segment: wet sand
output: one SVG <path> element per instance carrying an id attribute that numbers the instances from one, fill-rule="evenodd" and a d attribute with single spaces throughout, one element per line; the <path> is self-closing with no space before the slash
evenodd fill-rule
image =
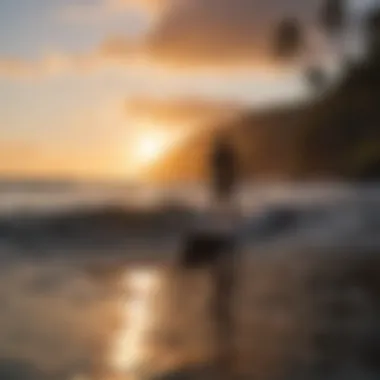
<path id="1" fill-rule="evenodd" d="M 181 239 L 173 240 L 178 230 L 173 229 L 167 237 L 151 236 L 142 244 L 118 245 L 116 250 L 106 250 L 107 246 L 73 245 L 62 246 L 49 255 L 52 245 L 33 245 L 31 250 L 10 245 L 2 247 L 0 278 L 0 378 L 30 380 L 69 380 L 86 378 L 92 380 L 131 379 L 133 374 L 139 379 L 162 379 L 211 378 L 210 367 L 219 348 L 215 335 L 216 326 L 212 306 L 213 286 L 208 270 L 180 271 L 172 265 L 181 248 Z M 378 201 L 331 203 L 323 207 L 313 204 L 301 208 L 281 206 L 269 209 L 258 217 L 246 219 L 239 230 L 239 266 L 236 270 L 235 291 L 231 308 L 233 315 L 231 377 L 268 380 L 376 379 L 380 377 L 380 303 L 379 206 Z"/>
<path id="2" fill-rule="evenodd" d="M 175 273 L 172 268 L 145 264 L 112 266 L 97 273 L 81 264 L 64 266 L 46 262 L 44 266 L 21 263 L 2 269 L 0 277 L 1 284 L 0 301 L 3 306 L 0 315 L 0 354 L 3 359 L 0 363 L 0 374 L 14 372 L 14 379 L 22 368 L 25 373 L 20 375 L 24 379 L 71 379 L 80 373 L 92 379 L 127 378 L 126 374 L 136 372 L 141 378 L 174 378 L 179 379 L 198 368 L 209 367 L 216 354 L 215 325 L 211 309 L 212 286 L 209 273 L 199 270 L 186 275 Z M 245 256 L 237 278 L 236 289 L 232 307 L 234 316 L 233 335 L 234 356 L 232 370 L 235 376 L 259 379 L 335 379 L 346 378 L 369 379 L 380 374 L 379 276 L 380 258 L 377 251 L 345 252 L 335 250 L 321 252 L 311 251 L 258 252 Z"/>

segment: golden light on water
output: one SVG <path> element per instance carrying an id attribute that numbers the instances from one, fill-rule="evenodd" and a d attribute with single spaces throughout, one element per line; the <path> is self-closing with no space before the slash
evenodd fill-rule
<path id="1" fill-rule="evenodd" d="M 111 352 L 110 363 L 111 368 L 118 373 L 128 374 L 137 371 L 143 367 L 147 358 L 147 348 L 146 339 L 155 321 L 154 299 L 160 287 L 161 278 L 158 271 L 147 269 L 142 269 L 131 272 L 125 272 L 123 280 L 124 294 L 122 300 L 122 325 L 117 335 L 116 341 Z"/>

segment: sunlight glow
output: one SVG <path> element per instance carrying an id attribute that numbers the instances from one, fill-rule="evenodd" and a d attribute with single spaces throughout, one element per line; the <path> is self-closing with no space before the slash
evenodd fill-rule
<path id="1" fill-rule="evenodd" d="M 141 135 L 138 139 L 135 148 L 135 154 L 138 161 L 143 164 L 153 162 L 162 156 L 167 150 L 170 146 L 172 142 L 170 137 L 167 133 L 161 132 L 146 132 Z"/>
<path id="2" fill-rule="evenodd" d="M 149 331 L 155 320 L 153 306 L 156 293 L 159 289 L 160 285 L 160 274 L 154 270 L 143 269 L 125 273 L 124 278 L 124 282 L 125 292 L 129 294 L 129 298 L 125 293 L 122 300 L 122 325 L 117 337 L 110 360 L 112 368 L 119 373 L 125 374 L 137 371 L 142 367 L 147 357 L 147 348 L 145 343 L 145 339 Z"/>
<path id="3" fill-rule="evenodd" d="M 174 131 L 166 126 L 161 125 L 148 121 L 141 121 L 139 120 L 134 123 L 136 130 L 128 137 L 128 145 L 126 148 L 126 156 L 125 161 L 128 165 L 126 168 L 126 174 L 133 178 L 143 178 L 147 175 L 147 170 L 151 169 L 155 164 L 159 164 L 159 162 L 177 146 L 186 139 L 187 139 L 190 133 L 188 130 L 186 133 L 182 130 L 178 131 Z"/>

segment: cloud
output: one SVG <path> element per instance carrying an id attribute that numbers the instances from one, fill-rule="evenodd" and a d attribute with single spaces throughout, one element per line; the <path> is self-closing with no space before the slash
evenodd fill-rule
<path id="1" fill-rule="evenodd" d="M 124 67 L 129 64 L 136 50 L 134 45 L 125 38 L 112 37 L 106 40 L 94 50 L 83 54 L 77 54 L 57 52 L 48 53 L 36 60 L 29 60 L 13 58 L 0 57 L 0 78 L 23 79 L 29 79 L 42 78 L 73 73 L 82 74 L 90 73 L 99 70 L 115 67 Z"/>
<path id="2" fill-rule="evenodd" d="M 34 72 L 34 67 L 27 61 L 17 59 L 7 58 L 0 58 L 0 77 L 9 77 L 13 78 L 29 76 Z"/>
<path id="3" fill-rule="evenodd" d="M 134 54 L 138 54 L 140 48 L 138 43 L 121 36 L 113 36 L 115 37 L 110 37 L 103 41 L 100 45 L 97 51 L 98 57 L 109 58 L 115 58 L 119 59 L 123 58 L 130 57 Z"/>
<path id="4" fill-rule="evenodd" d="M 142 7 L 148 9 L 160 9 L 170 2 L 170 0 L 105 0 L 106 4 L 113 9 L 117 9 L 133 7 Z"/>
<path id="5" fill-rule="evenodd" d="M 85 61 L 78 57 L 61 54 L 49 54 L 35 61 L 4 57 L 0 58 L 0 78 L 24 79 L 29 78 L 43 77 L 58 74 L 69 71 L 73 68 L 78 69 L 86 67 Z"/>
<path id="6" fill-rule="evenodd" d="M 320 0 L 233 0 L 192 0 L 176 1 L 172 0 L 167 6 L 158 23 L 150 30 L 145 39 L 145 45 L 146 53 L 151 57 L 165 63 L 175 65 L 195 66 L 199 65 L 214 66 L 239 65 L 266 65 L 273 60 L 271 54 L 273 35 L 277 23 L 285 17 L 298 17 L 301 22 L 307 26 L 313 25 L 320 4 Z"/>
<path id="7" fill-rule="evenodd" d="M 152 18 L 148 30 L 134 38 L 119 36 L 107 38 L 95 50 L 81 54 L 58 53 L 49 54 L 34 62 L 14 59 L 0 59 L 0 77 L 21 77 L 55 75 L 73 71 L 82 73 L 117 66 L 135 65 L 192 71 L 199 69 L 234 69 L 243 67 L 262 72 L 272 70 L 277 71 L 281 65 L 272 58 L 272 44 L 275 27 L 283 17 L 298 17 L 301 22 L 310 28 L 316 18 L 320 0 L 233 0 L 104 0 L 96 4 L 81 6 L 82 11 L 96 14 L 134 7 L 142 7 L 156 11 L 156 17 Z"/>
<path id="8" fill-rule="evenodd" d="M 81 23 L 86 23 L 99 22 L 104 21 L 105 17 L 110 16 L 112 12 L 112 8 L 105 3 L 101 2 L 102 3 L 89 3 L 69 4 L 64 6 L 57 11 L 56 15 L 58 19 L 67 22 Z"/>
<path id="9" fill-rule="evenodd" d="M 214 122 L 219 119 L 224 119 L 235 114 L 241 108 L 234 103 L 213 101 L 206 99 L 202 99 L 194 97 L 174 98 L 137 97 L 128 101 L 126 107 L 126 111 L 128 118 L 134 119 L 151 120 L 151 121 L 170 128 L 172 127 L 177 128 L 200 125 L 203 126 L 208 123 Z"/>
<path id="10" fill-rule="evenodd" d="M 126 7 L 136 5 L 158 11 L 146 33 L 140 37 L 138 45 L 138 52 L 141 59 L 149 64 L 175 69 L 189 70 L 217 68 L 224 69 L 228 68 L 247 67 L 261 70 L 278 69 L 280 65 L 273 57 L 273 37 L 279 21 L 286 17 L 294 17 L 298 19 L 305 32 L 305 39 L 315 39 L 315 35 L 317 15 L 321 4 L 321 0 L 233 0 L 109 0 L 110 4 Z M 318 49 L 322 49 L 325 42 L 322 37 Z"/>
<path id="11" fill-rule="evenodd" d="M 165 6 L 168 0 L 100 0 L 96 2 L 81 3 L 65 5 L 57 11 L 57 15 L 60 20 L 77 23 L 99 23 L 113 16 L 132 10 L 141 10 L 145 12 L 152 13 L 160 12 Z"/>

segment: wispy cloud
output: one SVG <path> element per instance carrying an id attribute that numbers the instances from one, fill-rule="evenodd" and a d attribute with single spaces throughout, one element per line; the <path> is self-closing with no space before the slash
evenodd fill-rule
<path id="1" fill-rule="evenodd" d="M 48 54 L 37 60 L 26 60 L 11 58 L 0 58 L 0 78 L 25 79 L 32 79 L 50 76 L 59 75 L 73 71 L 88 71 L 96 67 L 97 61 L 87 56 L 78 56 L 53 53 L 52 54 Z"/>
<path id="2" fill-rule="evenodd" d="M 290 15 L 299 19 L 300 24 L 305 26 L 306 32 L 313 23 L 320 3 L 320 0 L 269 0 L 265 1 L 257 0 L 194 0 L 178 2 L 172 1 L 158 23 L 146 37 L 147 48 L 151 55 L 167 63 L 198 66 L 199 65 L 215 66 L 259 64 L 265 66 L 272 57 L 275 28 L 282 19 Z"/>
<path id="3" fill-rule="evenodd" d="M 0 58 L 0 77 L 19 77 L 53 75 L 74 71 L 82 73 L 114 66 L 136 64 L 160 67 L 165 67 L 170 70 L 185 70 L 190 71 L 207 69 L 220 70 L 244 68 L 264 72 L 272 71 L 281 68 L 272 55 L 274 30 L 282 18 L 289 15 L 299 18 L 301 24 L 305 25 L 306 34 L 314 21 L 320 4 L 320 0 L 268 0 L 264 2 L 260 0 L 127 0 L 102 0 L 92 3 L 68 8 L 62 13 L 71 18 L 97 19 L 114 12 L 123 11 L 132 7 L 142 7 L 157 11 L 148 28 L 133 40 L 127 36 L 111 37 L 100 43 L 95 50 L 80 54 L 49 54 L 34 62 L 14 59 Z"/>
<path id="4" fill-rule="evenodd" d="M 63 21 L 80 23 L 87 22 L 100 21 L 104 20 L 105 13 L 109 11 L 104 2 L 96 2 L 98 3 L 93 3 L 67 4 L 55 11 L 55 16 Z"/>
<path id="5" fill-rule="evenodd" d="M 126 113 L 128 118 L 133 119 L 151 120 L 152 122 L 164 125 L 168 128 L 182 128 L 195 127 L 199 125 L 203 127 L 209 122 L 212 123 L 216 121 L 236 114 L 237 110 L 241 110 L 241 106 L 230 102 L 224 102 L 195 97 L 169 98 L 148 97 L 135 97 L 129 100 L 126 105 Z"/>
<path id="6" fill-rule="evenodd" d="M 115 37 L 106 40 L 94 50 L 86 53 L 78 54 L 59 52 L 48 53 L 38 59 L 34 60 L 0 57 L 0 78 L 27 79 L 32 79 L 63 75 L 72 73 L 77 74 L 86 74 L 109 68 L 118 67 L 124 68 L 133 61 L 133 56 L 135 52 L 134 45 L 129 43 L 125 38 L 119 38 Z"/>
<path id="7" fill-rule="evenodd" d="M 65 5 L 58 10 L 56 14 L 58 18 L 67 22 L 82 23 L 100 23 L 111 17 L 118 15 L 120 13 L 124 13 L 131 10 L 139 10 L 150 13 L 154 12 L 155 13 L 161 11 L 170 0 L 98 0 L 97 2 L 83 3 Z"/>

